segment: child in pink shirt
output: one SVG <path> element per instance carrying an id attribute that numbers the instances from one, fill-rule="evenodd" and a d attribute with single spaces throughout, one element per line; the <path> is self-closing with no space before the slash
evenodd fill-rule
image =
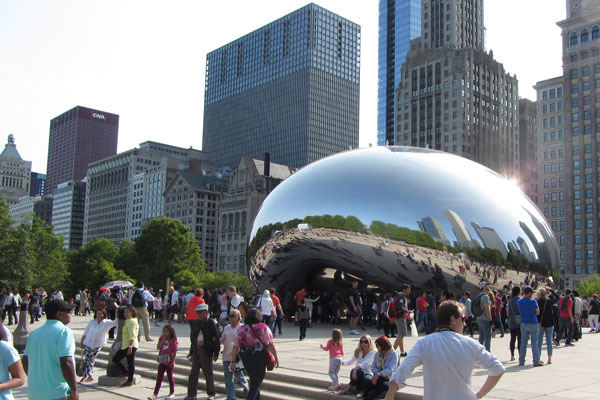
<path id="1" fill-rule="evenodd" d="M 332 334 L 332 338 L 328 341 L 326 346 L 320 345 L 321 349 L 325 351 L 329 351 L 330 358 L 329 367 L 329 371 L 328 373 L 333 382 L 331 386 L 327 389 L 334 391 L 338 390 L 339 386 L 339 373 L 342 361 L 342 357 L 344 356 L 342 338 L 342 331 L 339 329 L 333 329 Z"/>

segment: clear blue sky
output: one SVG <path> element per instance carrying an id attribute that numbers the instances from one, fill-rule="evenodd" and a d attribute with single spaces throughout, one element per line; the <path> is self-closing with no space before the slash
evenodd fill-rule
<path id="1" fill-rule="evenodd" d="M 201 149 L 202 139 L 205 57 L 207 53 L 307 4 L 307 0 L 241 0 L 219 1 L 197 0 L 160 1 L 148 0 L 111 0 L 99 1 L 77 0 L 1 0 L 0 8 L 0 138 L 2 147 L 9 133 L 15 134 L 17 147 L 22 157 L 33 162 L 33 171 L 45 173 L 50 119 L 77 105 L 81 105 L 119 114 L 120 122 L 118 151 L 125 151 L 148 139 L 183 147 Z M 518 75 L 521 96 L 536 100 L 532 87 L 535 82 L 561 75 L 561 37 L 556 22 L 566 17 L 566 0 L 485 0 L 486 45 L 509 73 Z M 378 0 L 320 0 L 318 4 L 362 26 L 360 144 L 362 148 L 376 142 Z"/>

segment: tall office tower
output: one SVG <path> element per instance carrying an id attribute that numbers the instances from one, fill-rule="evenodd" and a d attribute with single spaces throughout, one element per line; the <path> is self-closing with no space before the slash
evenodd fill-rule
<path id="1" fill-rule="evenodd" d="M 421 220 L 416 222 L 421 230 L 429 234 L 437 241 L 445 245 L 451 245 L 451 242 L 447 238 L 444 231 L 440 221 L 434 218 L 430 217 L 426 217 Z"/>
<path id="2" fill-rule="evenodd" d="M 486 52 L 484 48 L 483 0 L 463 0 L 431 1 L 423 0 L 421 37 L 411 41 L 411 49 L 402 68 L 402 81 L 396 91 L 395 123 L 396 127 L 396 144 L 431 148 L 453 153 L 480 163 L 507 177 L 519 177 L 518 85 L 516 77 L 506 73 L 502 64 L 494 60 L 492 51 Z"/>
<path id="3" fill-rule="evenodd" d="M 165 210 L 165 216 L 181 220 L 182 224 L 189 227 L 191 233 L 196 239 L 201 251 L 202 256 L 206 263 L 207 270 L 213 272 L 217 271 L 217 261 L 219 229 L 218 222 L 221 197 L 227 190 L 227 179 L 221 177 L 215 173 L 194 172 L 188 170 L 179 171 L 164 191 L 164 195 L 166 203 Z"/>
<path id="4" fill-rule="evenodd" d="M 563 232 L 565 237 L 565 258 L 560 265 L 564 268 L 565 286 L 574 286 L 587 274 L 600 272 L 598 265 L 600 248 L 598 209 L 600 198 L 598 191 L 600 189 L 598 151 L 600 151 L 600 10 L 596 1 L 586 0 L 567 0 L 567 18 L 557 23 L 562 30 L 563 54 L 564 122 L 564 163 L 566 167 L 565 188 L 566 211 L 564 231 L 558 231 L 560 245 Z M 550 196 L 550 204 L 543 205 L 555 206 Z"/>
<path id="5" fill-rule="evenodd" d="M 421 32 L 421 0 L 379 0 L 379 33 L 378 64 L 378 98 L 377 121 L 377 144 L 381 146 L 395 144 L 394 108 L 395 90 L 401 82 L 401 68 L 410 47 L 410 41 L 420 36 Z"/>
<path id="6" fill-rule="evenodd" d="M 223 194 L 219 211 L 220 233 L 218 254 L 219 258 L 218 269 L 233 272 L 246 273 L 246 248 L 253 222 L 261 205 L 269 193 L 280 183 L 296 172 L 295 168 L 277 164 L 271 163 L 269 157 L 265 156 L 266 160 L 257 160 L 244 156 L 240 162 L 238 168 L 230 175 L 227 193 Z"/>
<path id="7" fill-rule="evenodd" d="M 119 116 L 114 114 L 88 108 L 77 106 L 72 109 L 52 119 L 50 123 L 50 127 L 45 190 L 47 194 L 52 194 L 60 182 L 79 181 L 85 177 L 90 163 L 115 155 L 117 150 Z"/>
<path id="8" fill-rule="evenodd" d="M 139 236 L 143 227 L 150 219 L 164 215 L 164 190 L 178 171 L 190 168 L 195 162 L 206 161 L 206 154 L 198 150 L 181 148 L 154 142 L 145 142 L 136 148 L 90 164 L 87 175 L 86 201 L 84 225 L 84 244 L 97 237 L 105 237 L 116 243 L 123 239 L 131 240 Z"/>
<path id="9" fill-rule="evenodd" d="M 30 173 L 31 178 L 30 191 L 29 196 L 33 197 L 37 196 L 41 196 L 45 195 L 45 190 L 46 174 L 39 173 L 35 172 Z"/>
<path id="10" fill-rule="evenodd" d="M 85 213 L 85 204 L 86 182 L 71 182 L 60 183 L 53 194 L 52 215 L 52 225 L 54 229 L 54 235 L 63 237 L 65 249 L 78 249 L 82 246 L 83 242 L 84 219 Z"/>
<path id="11" fill-rule="evenodd" d="M 219 166 L 237 167 L 243 155 L 253 158 L 262 158 L 265 152 L 269 152 L 273 162 L 298 167 L 335 153 L 358 147 L 359 121 L 360 26 L 312 3 L 208 54 L 206 72 L 203 141 L 203 151 L 207 152 L 211 162 Z"/>
<path id="12" fill-rule="evenodd" d="M 24 161 L 17 150 L 16 147 L 14 136 L 10 134 L 4 149 L 0 155 L 0 194 L 6 201 L 8 205 L 12 205 L 17 204 L 20 197 L 29 196 L 30 186 L 31 161 Z"/>
<path id="13" fill-rule="evenodd" d="M 537 154 L 536 117 L 536 103 L 527 99 L 519 99 L 519 160 L 520 164 L 519 169 L 520 174 L 519 179 L 520 186 L 523 191 L 534 203 L 538 203 L 537 164 L 536 166 Z"/>

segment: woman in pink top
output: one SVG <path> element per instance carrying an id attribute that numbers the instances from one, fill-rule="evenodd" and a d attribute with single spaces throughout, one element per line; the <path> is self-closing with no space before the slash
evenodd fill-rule
<path id="1" fill-rule="evenodd" d="M 231 359 L 236 360 L 238 352 L 250 379 L 250 386 L 246 399 L 251 400 L 260 399 L 260 387 L 265 376 L 267 363 L 268 351 L 273 355 L 275 367 L 279 366 L 278 356 L 273 341 L 273 336 L 268 326 L 262 322 L 262 313 L 258 310 L 254 308 L 248 311 L 245 316 L 244 323 L 240 328 L 232 350 Z M 231 362 L 229 371 L 234 372 L 236 368 L 236 362 Z"/>
<path id="2" fill-rule="evenodd" d="M 339 373 L 342 361 L 342 357 L 344 356 L 342 338 L 342 330 L 335 328 L 332 332 L 332 338 L 328 341 L 326 346 L 320 345 L 321 349 L 328 351 L 330 356 L 329 367 L 329 371 L 328 373 L 333 383 L 328 389 L 329 390 L 335 391 L 339 389 Z"/>

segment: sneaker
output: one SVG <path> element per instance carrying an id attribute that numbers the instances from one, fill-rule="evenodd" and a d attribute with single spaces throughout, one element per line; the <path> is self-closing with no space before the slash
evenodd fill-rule
<path id="1" fill-rule="evenodd" d="M 569 343 L 565 343 L 565 346 L 568 346 L 572 347 L 576 346 L 572 343 L 568 342 Z"/>
<path id="2" fill-rule="evenodd" d="M 167 399 L 171 399 L 175 398 L 175 394 L 173 393 L 168 393 L 170 394 L 166 396 Z"/>
<path id="3" fill-rule="evenodd" d="M 401 352 L 400 355 L 400 357 L 406 357 L 407 355 L 407 353 L 405 352 Z"/>
<path id="4" fill-rule="evenodd" d="M 545 363 L 541 362 L 538 364 L 534 364 L 533 367 L 542 367 L 545 365 L 543 364 Z"/>
<path id="5" fill-rule="evenodd" d="M 588 332 L 590 333 L 594 333 L 597 331 L 594 329 L 592 329 Z"/>
<path id="6" fill-rule="evenodd" d="M 360 335 L 359 331 L 357 330 L 351 330 L 349 333 L 349 334 L 354 335 Z"/>
<path id="7" fill-rule="evenodd" d="M 158 400 L 158 399 L 157 395 L 151 395 L 153 396 L 149 396 L 148 399 L 149 400 Z"/>

